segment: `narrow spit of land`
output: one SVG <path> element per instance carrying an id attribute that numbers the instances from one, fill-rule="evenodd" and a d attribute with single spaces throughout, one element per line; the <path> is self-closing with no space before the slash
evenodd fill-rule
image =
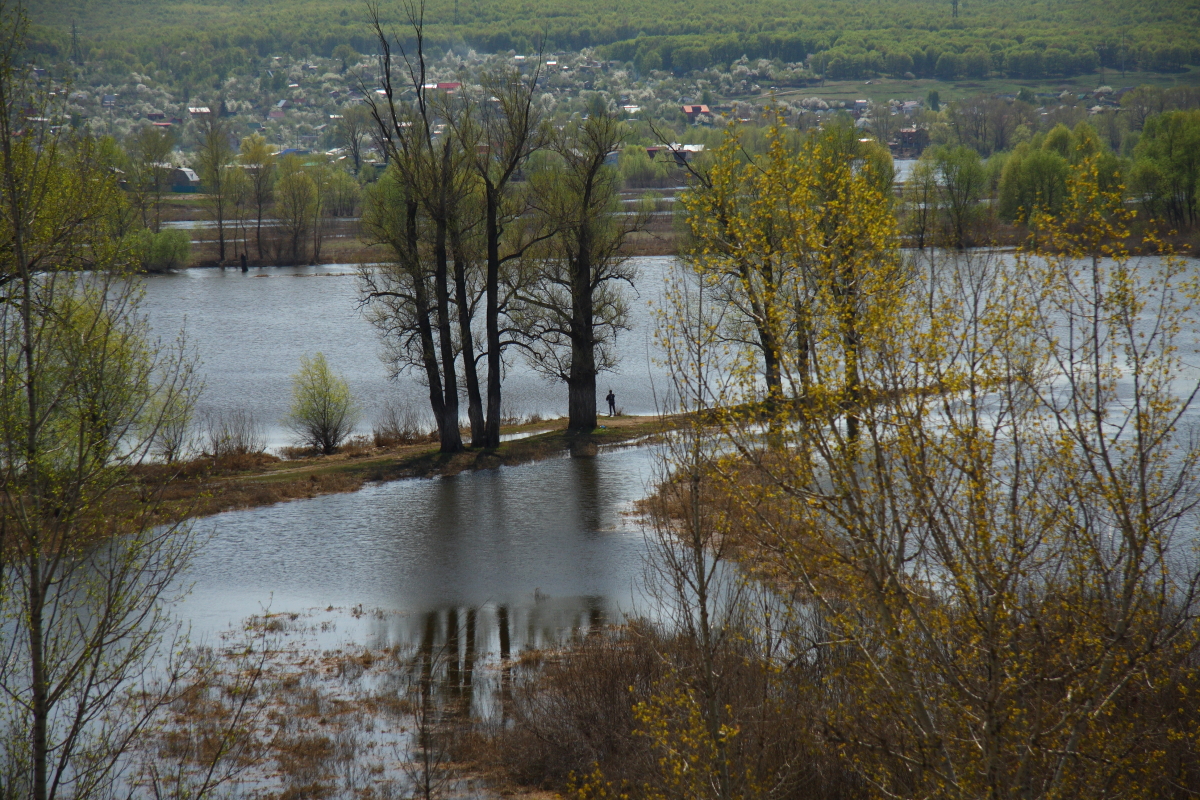
<path id="1" fill-rule="evenodd" d="M 355 491 L 372 482 L 447 476 L 467 471 L 510 466 L 562 455 L 594 456 L 600 447 L 627 443 L 653 437 L 678 425 L 676 417 L 602 417 L 600 427 L 588 434 L 567 432 L 565 418 L 505 427 L 501 433 L 524 435 L 503 443 L 494 450 L 467 450 L 453 454 L 440 453 L 435 442 L 379 447 L 350 447 L 337 454 L 283 460 L 269 454 L 253 454 L 216 459 L 203 457 L 178 465 L 146 465 L 137 469 L 135 489 L 124 500 L 130 503 L 146 503 L 152 498 L 158 501 L 158 521 L 165 523 L 328 494 Z"/>

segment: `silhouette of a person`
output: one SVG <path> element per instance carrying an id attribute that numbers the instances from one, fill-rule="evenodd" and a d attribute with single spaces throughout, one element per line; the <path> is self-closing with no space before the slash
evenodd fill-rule
<path id="1" fill-rule="evenodd" d="M 616 416 L 615 395 L 611 388 L 606 397 L 609 409 L 609 417 Z"/>

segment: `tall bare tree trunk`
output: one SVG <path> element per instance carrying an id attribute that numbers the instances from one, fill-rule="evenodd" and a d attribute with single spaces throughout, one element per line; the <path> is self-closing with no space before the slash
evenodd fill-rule
<path id="1" fill-rule="evenodd" d="M 595 342 L 593 327 L 594 309 L 592 285 L 593 269 L 591 257 L 592 239 L 588 221 L 584 220 L 578 229 L 578 250 L 573 261 L 571 356 L 570 373 L 568 381 L 568 431 L 591 432 L 596 426 L 596 381 Z M 590 186 L 582 207 L 587 209 L 590 196 Z"/>
<path id="2" fill-rule="evenodd" d="M 455 294 L 459 324 L 459 334 L 468 402 L 468 414 L 471 430 L 472 447 L 487 447 L 487 437 L 477 369 L 473 335 L 471 327 L 472 318 L 471 299 L 468 294 L 466 275 L 470 266 L 457 223 L 451 226 L 450 239 L 454 265 Z"/>

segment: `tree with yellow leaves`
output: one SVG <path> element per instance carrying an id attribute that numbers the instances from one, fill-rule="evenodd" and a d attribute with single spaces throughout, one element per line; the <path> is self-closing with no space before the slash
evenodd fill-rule
<path id="1" fill-rule="evenodd" d="M 767 400 L 777 414 L 785 396 L 811 398 L 819 388 L 847 409 L 851 437 L 854 433 L 859 351 L 867 307 L 885 297 L 900 277 L 895 221 L 888 197 L 892 174 L 889 154 L 874 143 L 857 141 L 852 128 L 835 126 L 800 140 L 777 119 L 766 135 L 766 154 L 751 158 L 742 147 L 738 130 L 731 126 L 707 173 L 697 173 L 696 185 L 683 199 L 693 244 L 684 259 L 732 311 L 723 322 L 727 341 L 744 344 L 741 368 L 753 372 L 760 370 Z M 746 384 L 752 399 L 758 390 L 754 380 Z"/>
<path id="2" fill-rule="evenodd" d="M 857 440 L 847 448 L 846 385 L 797 405 L 784 447 L 763 449 L 749 432 L 731 425 L 725 429 L 739 456 L 715 463 L 742 509 L 728 530 L 751 541 L 761 571 L 789 593 L 796 608 L 818 614 L 830 649 L 839 655 L 828 689 L 841 700 L 825 709 L 829 736 L 879 796 L 988 798 L 1157 795 L 1163 787 L 1171 742 L 1194 735 L 1179 724 L 1177 709 L 1194 678 L 1188 666 L 1196 644 L 1196 571 L 1186 524 L 1196 502 L 1196 447 L 1176 432 L 1197 391 L 1177 388 L 1185 374 L 1180 340 L 1192 318 L 1197 286 L 1171 257 L 1137 264 L 1123 247 L 1128 222 L 1118 195 L 1105 190 L 1095 160 L 1084 160 L 1073 173 L 1063 217 L 1043 221 L 1056 252 L 962 256 L 929 287 L 898 286 L 885 305 L 859 317 Z"/>
<path id="3" fill-rule="evenodd" d="M 1198 389 L 1187 371 L 1185 337 L 1195 329 L 1196 282 L 1174 257 L 1136 260 L 1125 247 L 1130 218 L 1100 159 L 1084 156 L 1071 172 L 1062 213 L 1038 221 L 1051 251 L 956 253 L 916 282 L 896 254 L 886 212 L 868 221 L 869 169 L 840 166 L 818 137 L 805 143 L 804 158 L 750 158 L 729 144 L 717 152 L 707 186 L 690 199 L 698 248 L 689 258 L 693 285 L 717 298 L 707 314 L 680 290 L 664 333 L 670 362 L 697 415 L 697 430 L 674 441 L 661 513 L 685 558 L 673 564 L 686 618 L 700 619 L 701 597 L 735 556 L 776 591 L 777 605 L 763 604 L 758 624 L 713 627 L 709 634 L 744 630 L 738 657 L 768 664 L 808 659 L 819 665 L 820 730 L 873 796 L 971 798 L 1154 797 L 1181 783 L 1196 743 L 1194 704 L 1199 571 L 1194 558 L 1197 446 L 1181 430 Z M 773 776 L 753 772 L 736 710 L 708 703 L 728 694 L 728 672 L 705 664 L 702 627 L 683 627 L 698 641 L 694 672 L 680 671 L 637 709 L 642 730 L 659 756 L 661 778 L 641 795 L 770 796 Z M 776 336 L 779 383 L 764 377 L 764 336 L 729 336 L 729 313 Z M 796 390 L 766 437 L 745 410 L 775 399 L 790 375 Z M 781 618 L 793 628 L 783 648 L 754 639 Z M 803 307 L 784 301 L 806 288 Z"/>

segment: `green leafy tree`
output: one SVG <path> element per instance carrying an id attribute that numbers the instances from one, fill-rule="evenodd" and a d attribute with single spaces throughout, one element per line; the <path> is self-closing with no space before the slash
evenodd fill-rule
<path id="1" fill-rule="evenodd" d="M 299 370 L 293 377 L 293 399 L 286 422 L 302 444 L 326 454 L 333 454 L 350 434 L 360 418 L 360 409 L 343 377 L 332 372 L 323 353 L 319 352 L 313 357 L 302 356 Z"/>
<path id="2" fill-rule="evenodd" d="M 986 185 L 986 172 L 978 153 L 966 146 L 951 147 L 942 145 L 934 150 L 933 157 L 938 173 L 942 207 L 945 213 L 950 244 L 961 250 L 971 243 L 976 223 L 981 214 L 979 203 Z"/>
<path id="3" fill-rule="evenodd" d="M 306 173 L 299 160 L 294 156 L 286 156 L 280 166 L 280 176 L 274 188 L 274 209 L 283 237 L 282 245 L 283 249 L 279 257 L 297 265 L 308 261 L 308 235 L 318 208 L 318 186 L 311 176 Z"/>
<path id="4" fill-rule="evenodd" d="M 186 231 L 172 229 L 155 233 L 144 228 L 136 234 L 136 255 L 143 269 L 153 272 L 164 272 L 184 266 L 187 262 L 190 250 L 190 239 Z"/>
<path id="5" fill-rule="evenodd" d="M 0 3 L 0 576 L 0 784 L 6 796 L 45 800 L 114 795 L 125 754 L 171 695 L 172 669 L 160 673 L 166 683 L 155 688 L 148 673 L 154 658 L 170 666 L 169 650 L 162 641 L 171 624 L 164 606 L 192 548 L 187 526 L 161 524 L 154 493 L 143 493 L 139 503 L 118 502 L 134 493 L 131 469 L 144 459 L 164 421 L 162 410 L 187 391 L 193 375 L 180 351 L 156 347 L 138 311 L 138 288 L 130 278 L 129 239 L 115 236 L 111 217 L 122 198 L 96 140 L 52 125 L 30 124 L 29 118 L 53 118 L 63 113 L 62 98 L 39 87 L 26 65 L 26 23 L 20 10 Z"/>
<path id="6" fill-rule="evenodd" d="M 999 213 L 1002 219 L 1025 222 L 1038 213 L 1056 215 L 1061 209 L 1067 193 L 1067 180 L 1070 169 L 1068 161 L 1053 149 L 1043 148 L 1039 149 L 1023 144 L 1016 148 L 1006 163 L 1001 174 L 999 198 Z"/>
<path id="7" fill-rule="evenodd" d="M 1140 196 L 1153 215 L 1163 218 L 1179 227 L 1195 224 L 1200 217 L 1200 110 L 1168 112 L 1148 119 L 1134 152 L 1135 158 L 1132 181 L 1135 195 Z"/>
<path id="8" fill-rule="evenodd" d="M 1065 160 L 1070 161 L 1073 157 L 1074 144 L 1071 131 L 1066 125 L 1060 123 L 1052 128 L 1046 135 L 1042 144 L 1042 148 L 1047 151 L 1053 152 Z"/>

